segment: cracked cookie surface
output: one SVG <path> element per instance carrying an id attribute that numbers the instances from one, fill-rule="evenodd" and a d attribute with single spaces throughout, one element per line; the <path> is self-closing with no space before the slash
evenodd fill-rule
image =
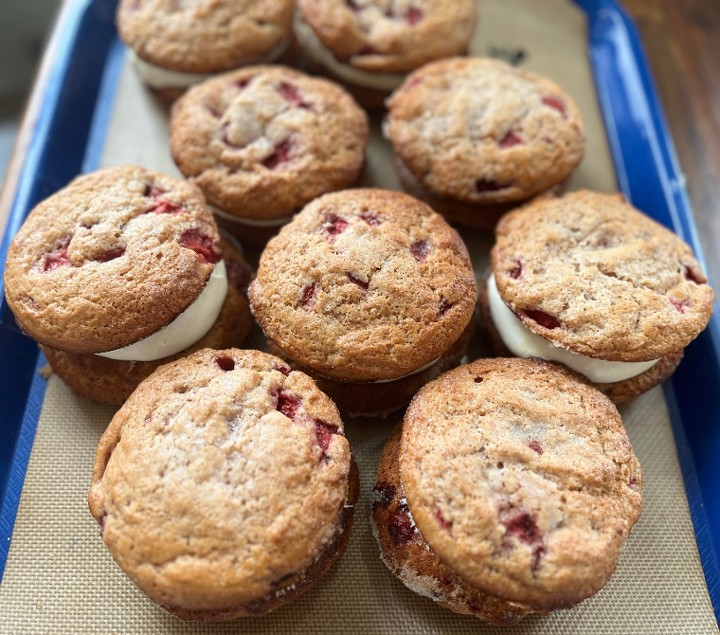
<path id="1" fill-rule="evenodd" d="M 584 152 L 584 133 L 580 111 L 570 96 L 552 80 L 522 69 L 515 68 L 499 60 L 475 57 L 446 59 L 428 64 L 409 75 L 388 101 L 388 115 L 385 131 L 399 159 L 419 183 L 435 195 L 472 203 L 499 203 L 526 199 L 564 181 L 580 162 Z"/>
<path id="2" fill-rule="evenodd" d="M 482 359 L 449 372 L 421 390 L 410 405 L 404 419 L 400 455 L 400 477 L 416 527 L 440 560 L 460 577 L 482 591 L 543 611 L 569 607 L 600 590 L 614 570 L 623 544 L 641 513 L 642 474 L 616 408 L 604 395 L 559 366 L 535 360 Z"/>
<path id="3" fill-rule="evenodd" d="M 368 132 L 367 116 L 344 90 L 330 81 L 311 77 L 289 68 L 280 66 L 256 66 L 218 76 L 191 89 L 173 105 L 171 120 L 171 150 L 174 159 L 183 174 L 199 185 L 210 204 L 231 215 L 246 219 L 266 220 L 286 217 L 320 194 L 349 186 L 356 180 L 364 163 Z"/>
<path id="4" fill-rule="evenodd" d="M 591 357 L 615 361 L 645 361 L 679 353 L 705 328 L 712 312 L 714 294 L 689 246 L 677 236 L 628 204 L 618 195 L 581 191 L 535 202 L 503 216 L 496 229 L 497 241 L 490 254 L 499 294 L 527 328 L 558 346 Z"/>
<path id="5" fill-rule="evenodd" d="M 248 290 L 252 310 L 263 330 L 290 358 L 324 376 L 347 381 L 368 381 L 400 378 L 437 359 L 461 336 L 472 316 L 477 289 L 468 253 L 459 235 L 441 217 L 419 201 L 402 193 L 373 189 L 355 189 L 326 195 L 311 202 L 269 243 L 261 257 L 258 274 Z"/>
<path id="6" fill-rule="evenodd" d="M 344 531 L 343 514 L 349 499 L 350 451 L 336 407 L 305 374 L 287 368 L 280 359 L 256 351 L 206 349 L 162 367 L 141 384 L 113 419 L 99 444 L 89 502 L 91 512 L 100 524 L 103 538 L 120 567 L 155 601 L 175 611 L 197 612 L 210 620 L 213 612 L 255 613 L 255 605 L 293 594 L 293 587 Z"/>
<path id="7" fill-rule="evenodd" d="M 199 189 L 191 183 L 135 166 L 122 166 L 102 170 L 79 177 L 33 209 L 11 244 L 5 270 L 5 291 L 8 302 L 21 328 L 36 341 L 54 348 L 80 353 L 92 353 L 116 349 L 133 343 L 157 331 L 175 318 L 191 304 L 203 290 L 215 264 L 221 259 L 217 227 Z"/>

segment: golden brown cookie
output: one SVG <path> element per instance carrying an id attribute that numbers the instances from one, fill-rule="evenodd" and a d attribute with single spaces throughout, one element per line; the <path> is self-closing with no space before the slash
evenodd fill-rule
<path id="1" fill-rule="evenodd" d="M 150 598 L 184 619 L 209 621 L 266 613 L 309 589 L 343 552 L 349 530 L 355 490 L 350 451 L 336 407 L 305 374 L 295 371 L 284 374 L 281 360 L 256 351 L 206 349 L 163 366 L 142 383 L 115 416 L 99 444 L 89 502 L 91 512 L 101 526 L 102 537 L 119 566 Z"/>
<path id="2" fill-rule="evenodd" d="M 132 50 L 134 62 L 144 81 L 152 88 L 178 96 L 185 88 L 202 81 L 214 74 L 247 65 L 272 62 L 281 56 L 291 41 L 293 5 L 292 0 L 215 0 L 208 2 L 179 2 L 175 0 L 121 0 L 117 13 L 117 24 L 120 37 Z"/>
<path id="3" fill-rule="evenodd" d="M 584 153 L 584 132 L 579 110 L 572 98 L 557 84 L 546 78 L 495 59 L 474 57 L 446 59 L 431 63 L 412 73 L 389 99 L 385 133 L 391 142 L 400 166 L 399 175 L 409 189 L 418 188 L 451 209 L 456 201 L 463 212 L 452 219 L 474 226 L 487 226 L 486 213 L 494 212 L 498 205 L 521 202 L 563 183 L 579 163 Z M 468 206 L 476 207 L 476 218 L 472 217 Z"/>
<path id="4" fill-rule="evenodd" d="M 405 413 L 399 456 L 399 473 L 410 520 L 439 561 L 465 584 L 482 593 L 540 612 L 568 608 L 597 592 L 606 583 L 616 566 L 622 546 L 641 512 L 642 474 L 616 408 L 607 397 L 561 366 L 537 360 L 487 359 L 454 369 L 420 390 Z M 385 554 L 386 559 L 397 563 L 396 554 Z"/>
<path id="5" fill-rule="evenodd" d="M 349 87 L 364 106 L 382 106 L 377 95 L 386 96 L 401 84 L 406 74 L 433 60 L 465 53 L 475 28 L 476 4 L 473 0 L 331 0 L 299 0 L 294 29 L 300 45 L 307 56 L 334 77 Z"/>
<path id="6" fill-rule="evenodd" d="M 419 201 L 402 193 L 373 189 L 355 189 L 326 195 L 311 202 L 269 242 L 261 257 L 257 276 L 249 288 L 250 307 L 267 337 L 296 362 L 322 376 L 339 381 L 366 382 L 399 379 L 433 363 L 460 338 L 472 316 L 477 289 L 468 253 L 459 235 L 441 217 Z"/>
<path id="7" fill-rule="evenodd" d="M 543 357 L 562 362 L 581 373 L 620 403 L 668 379 L 681 359 L 685 347 L 705 328 L 712 312 L 714 294 L 690 248 L 680 238 L 631 206 L 619 196 L 583 191 L 535 202 L 504 216 L 496 228 L 497 240 L 491 252 L 492 276 L 481 287 L 480 312 L 499 353 Z"/>
<path id="8" fill-rule="evenodd" d="M 191 89 L 173 106 L 170 126 L 172 156 L 182 173 L 201 188 L 209 202 L 222 217 L 255 227 L 279 227 L 304 205 L 321 194 L 349 186 L 356 180 L 363 166 L 368 135 L 367 116 L 343 89 L 329 81 L 312 77 L 286 67 L 261 66 L 248 68 L 219 76 Z M 242 241 L 242 228 L 235 232 Z"/>
<path id="9" fill-rule="evenodd" d="M 41 203 L 31 212 L 10 246 L 5 271 L 5 295 L 20 327 L 35 340 L 50 347 L 77 353 L 101 353 L 130 345 L 163 329 L 194 303 L 206 288 L 221 259 L 218 230 L 199 189 L 190 183 L 135 166 L 123 166 L 102 170 L 80 177 Z"/>
<path id="10" fill-rule="evenodd" d="M 399 459 L 401 427 L 398 426 L 386 444 L 377 471 L 377 482 L 373 490 L 372 516 L 374 533 L 380 547 L 381 557 L 388 568 L 410 589 L 457 613 L 476 616 L 484 621 L 498 625 L 510 625 L 526 615 L 535 612 L 521 604 L 483 593 L 460 578 L 441 562 L 429 547 L 417 529 L 409 510 L 399 474 Z"/>

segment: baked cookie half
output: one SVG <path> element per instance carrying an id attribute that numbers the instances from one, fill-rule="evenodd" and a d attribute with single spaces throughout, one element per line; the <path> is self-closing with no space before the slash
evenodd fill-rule
<path id="1" fill-rule="evenodd" d="M 668 379 L 682 358 L 685 347 L 706 327 L 713 310 L 714 294 L 689 246 L 674 234 L 630 205 L 619 195 L 581 191 L 533 203 L 503 216 L 496 229 L 496 242 L 491 252 L 491 270 L 481 286 L 480 312 L 497 354 L 556 360 L 579 372 L 619 404 Z"/>

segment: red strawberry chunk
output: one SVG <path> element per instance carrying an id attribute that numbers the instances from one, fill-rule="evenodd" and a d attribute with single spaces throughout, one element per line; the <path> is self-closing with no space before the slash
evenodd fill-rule
<path id="1" fill-rule="evenodd" d="M 335 426 L 319 420 L 315 420 L 315 436 L 317 442 L 324 454 L 328 450 L 333 438 L 338 432 L 338 428 Z"/>
<path id="2" fill-rule="evenodd" d="M 50 252 L 45 254 L 42 259 L 42 272 L 51 272 L 59 268 L 68 265 L 72 265 L 68 253 L 68 248 L 71 238 L 69 235 L 56 242 L 54 249 Z"/>
<path id="3" fill-rule="evenodd" d="M 499 146 L 502 148 L 508 148 L 522 143 L 522 139 L 513 131 L 509 131 L 499 142 Z"/>
<path id="4" fill-rule="evenodd" d="M 304 287 L 301 298 L 300 303 L 302 307 L 308 307 L 312 304 L 316 294 L 318 284 L 314 282 Z"/>
<path id="5" fill-rule="evenodd" d="M 399 508 L 390 518 L 387 528 L 391 538 L 396 546 L 403 546 L 411 542 L 415 541 L 416 537 L 417 531 L 411 519 L 407 505 L 403 504 Z"/>
<path id="6" fill-rule="evenodd" d="M 564 102 L 560 98 L 553 96 L 546 96 L 542 98 L 542 103 L 549 107 L 554 109 L 561 113 L 564 119 L 567 117 L 566 106 Z"/>
<path id="7" fill-rule="evenodd" d="M 279 389 L 277 392 L 277 402 L 276 409 L 290 419 L 295 421 L 297 416 L 298 411 L 301 405 L 301 398 L 284 389 Z"/>
<path id="8" fill-rule="evenodd" d="M 265 167 L 271 170 L 275 169 L 280 166 L 280 165 L 289 161 L 291 157 L 291 144 L 289 140 L 286 140 L 278 145 L 273 153 L 262 162 Z"/>
<path id="9" fill-rule="evenodd" d="M 303 99 L 297 86 L 288 82 L 281 82 L 278 87 L 278 91 L 282 97 L 292 105 L 299 108 L 310 109 L 310 105 Z"/>
<path id="10" fill-rule="evenodd" d="M 215 264 L 221 259 L 220 253 L 216 250 L 214 241 L 209 237 L 200 233 L 199 229 L 187 229 L 181 236 L 178 243 L 183 247 L 192 250 L 196 252 L 200 258 L 201 262 Z"/>
<path id="11" fill-rule="evenodd" d="M 357 277 L 350 273 L 346 273 L 347 277 L 349 281 L 364 290 L 367 290 L 369 287 L 369 282 L 361 279 Z"/>
<path id="12" fill-rule="evenodd" d="M 322 227 L 323 232 L 328 236 L 332 238 L 342 233 L 347 227 L 349 223 L 345 219 L 334 214 L 330 214 L 326 219 Z"/>
<path id="13" fill-rule="evenodd" d="M 537 310 L 527 310 L 523 312 L 526 317 L 536 322 L 545 328 L 552 329 L 560 327 L 561 325 L 560 321 L 555 317 L 543 311 Z"/>
<path id="14" fill-rule="evenodd" d="M 427 241 L 423 240 L 419 240 L 412 243 L 410 247 L 411 252 L 416 261 L 421 262 L 426 260 L 429 251 L 429 247 Z"/>
<path id="15" fill-rule="evenodd" d="M 414 25 L 418 23 L 422 19 L 424 15 L 422 10 L 416 7 L 411 6 L 406 16 L 406 20 L 410 25 Z"/>
<path id="16" fill-rule="evenodd" d="M 235 362 L 232 357 L 223 355 L 215 358 L 215 362 L 222 370 L 227 372 L 233 370 L 235 366 Z"/>

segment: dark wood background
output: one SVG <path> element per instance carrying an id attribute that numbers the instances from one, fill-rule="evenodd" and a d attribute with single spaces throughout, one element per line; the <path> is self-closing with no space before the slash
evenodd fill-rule
<path id="1" fill-rule="evenodd" d="M 684 174 L 710 277 L 717 294 L 720 297 L 720 0 L 620 0 L 623 6 L 634 20 L 640 32 Z"/>

